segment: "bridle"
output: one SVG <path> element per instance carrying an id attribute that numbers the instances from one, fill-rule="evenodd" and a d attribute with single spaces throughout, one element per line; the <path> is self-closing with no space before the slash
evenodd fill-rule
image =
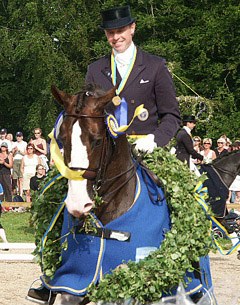
<path id="1" fill-rule="evenodd" d="M 104 183 L 108 182 L 108 183 L 120 178 L 122 176 L 133 170 L 132 174 L 120 184 L 113 190 L 103 195 L 107 196 L 111 195 L 115 193 L 119 190 L 135 175 L 136 171 L 136 166 L 133 164 L 126 170 L 115 176 L 111 178 L 106 178 L 105 175 L 106 171 L 106 167 L 113 151 L 114 151 L 115 141 L 111 138 L 107 130 L 103 137 L 101 151 L 100 159 L 98 167 L 94 168 L 72 167 L 69 169 L 76 171 L 85 171 L 82 177 L 88 180 L 94 181 L 93 189 L 96 191 L 100 190 L 100 189 Z M 75 114 L 67 114 L 67 113 L 63 116 L 73 117 L 79 119 L 91 118 L 92 119 L 104 119 L 106 116 L 106 114 L 100 115 Z"/>

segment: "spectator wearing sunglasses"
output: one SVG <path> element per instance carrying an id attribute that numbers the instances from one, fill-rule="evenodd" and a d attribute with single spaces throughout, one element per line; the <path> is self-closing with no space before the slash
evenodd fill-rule
<path id="1" fill-rule="evenodd" d="M 229 152 L 227 151 L 229 150 L 225 149 L 226 141 L 223 137 L 220 137 L 217 141 L 217 148 L 214 149 L 214 151 L 216 155 L 217 158 L 227 154 Z"/>
<path id="2" fill-rule="evenodd" d="M 194 150 L 198 153 L 203 150 L 202 144 L 202 140 L 201 137 L 197 136 L 193 137 L 193 146 Z M 194 164 L 198 164 L 202 162 L 201 161 L 197 159 L 192 159 L 192 160 Z"/>
<path id="3" fill-rule="evenodd" d="M 40 164 L 39 163 L 36 167 L 36 172 L 35 176 L 31 177 L 30 182 L 30 189 L 34 191 L 40 190 L 39 189 L 39 183 L 46 177 L 45 174 L 45 170 L 44 166 L 43 166 Z"/>
<path id="4" fill-rule="evenodd" d="M 213 160 L 216 159 L 216 155 L 215 151 L 211 149 L 212 143 L 212 139 L 208 138 L 204 138 L 206 139 L 203 139 L 203 150 L 199 153 L 204 157 L 203 162 L 203 163 L 208 164 L 212 163 Z"/>
<path id="5" fill-rule="evenodd" d="M 202 143 L 202 139 L 200 138 L 202 137 L 197 136 L 193 137 L 193 142 L 194 148 L 199 154 L 202 149 L 203 151 Z"/>
<path id="6" fill-rule="evenodd" d="M 33 144 L 35 150 L 35 154 L 39 156 L 42 161 L 43 166 L 44 164 L 45 172 L 49 170 L 47 155 L 47 144 L 46 140 L 42 137 L 42 132 L 41 128 L 35 128 L 34 131 L 34 139 L 31 140 L 31 144 Z"/>

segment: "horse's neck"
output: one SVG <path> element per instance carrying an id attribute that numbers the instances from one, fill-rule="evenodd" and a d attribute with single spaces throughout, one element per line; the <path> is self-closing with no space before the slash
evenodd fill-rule
<path id="1" fill-rule="evenodd" d="M 104 176 L 104 180 L 100 190 L 100 194 L 105 202 L 97 209 L 96 214 L 99 218 L 103 224 L 105 224 L 117 218 L 126 212 L 131 206 L 133 202 L 135 193 L 136 180 L 135 169 L 131 155 L 130 148 L 127 140 L 125 136 L 120 136 L 116 141 L 116 146 L 113 153 L 110 161 L 106 168 L 106 172 Z"/>
<path id="2" fill-rule="evenodd" d="M 217 168 L 217 169 L 215 168 L 216 171 L 221 179 L 228 188 L 229 188 L 232 183 L 234 180 L 236 176 L 237 175 L 232 175 L 231 173 L 227 173 L 223 172 Z"/>

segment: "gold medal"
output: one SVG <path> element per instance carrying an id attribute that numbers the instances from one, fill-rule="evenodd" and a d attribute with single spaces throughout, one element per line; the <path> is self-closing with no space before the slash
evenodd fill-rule
<path id="1" fill-rule="evenodd" d="M 121 98 L 118 96 L 114 96 L 112 99 L 112 101 L 115 106 L 119 106 L 121 103 Z"/>

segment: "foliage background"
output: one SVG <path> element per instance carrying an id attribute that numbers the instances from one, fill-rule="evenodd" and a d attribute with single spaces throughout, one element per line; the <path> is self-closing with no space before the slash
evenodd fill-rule
<path id="1" fill-rule="evenodd" d="M 28 139 L 33 129 L 38 126 L 42 128 L 45 136 L 49 133 L 60 109 L 51 96 L 50 89 L 51 84 L 55 84 L 60 88 L 72 93 L 78 91 L 83 83 L 88 64 L 108 52 L 109 48 L 103 33 L 97 26 L 101 23 L 99 11 L 110 7 L 131 4 L 132 14 L 137 20 L 137 28 L 135 39 L 136 44 L 145 50 L 166 58 L 172 71 L 200 95 L 212 100 L 214 107 L 214 116 L 208 123 L 199 124 L 195 133 L 203 136 L 207 135 L 215 139 L 225 132 L 232 140 L 240 137 L 239 127 L 240 121 L 239 109 L 240 103 L 240 80 L 239 76 L 240 42 L 240 5 L 238 0 L 201 0 L 197 1 L 185 0 L 131 0 L 127 1 L 105 0 L 88 1 L 80 0 L 31 0 L 13 1 L 3 0 L 0 4 L 0 103 L 1 107 L 0 118 L 0 128 L 6 127 L 12 134 L 21 129 Z M 195 95 L 182 82 L 174 77 L 177 95 Z M 182 112 L 188 112 L 187 108 Z"/>

